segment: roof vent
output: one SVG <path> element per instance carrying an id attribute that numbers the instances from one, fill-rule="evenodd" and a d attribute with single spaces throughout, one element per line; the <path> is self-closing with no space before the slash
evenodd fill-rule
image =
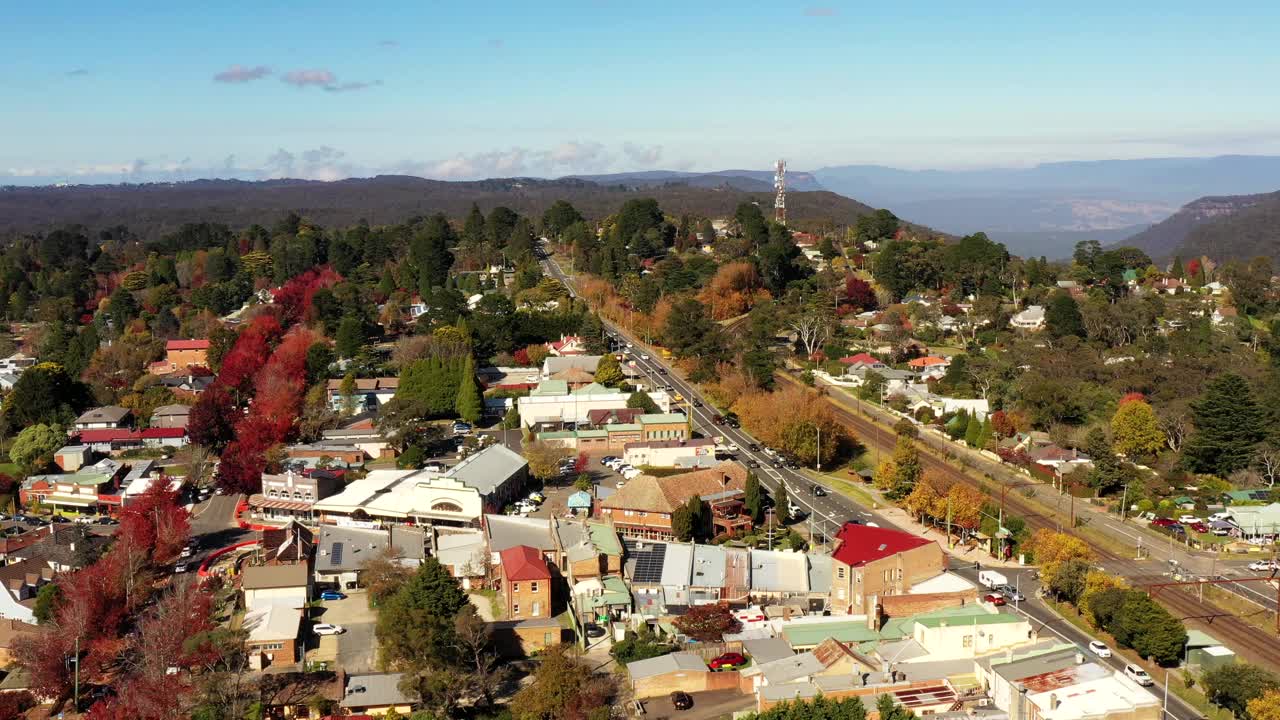
<path id="1" fill-rule="evenodd" d="M 887 548 L 887 544 L 882 544 L 879 545 L 878 551 L 883 551 Z"/>

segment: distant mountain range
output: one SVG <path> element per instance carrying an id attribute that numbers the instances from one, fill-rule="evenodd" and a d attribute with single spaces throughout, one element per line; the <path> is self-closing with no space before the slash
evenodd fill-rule
<path id="1" fill-rule="evenodd" d="M 400 222 L 414 216 L 440 212 L 461 220 L 475 202 L 485 211 L 502 204 L 524 214 L 539 216 L 555 200 L 566 199 L 588 217 L 598 219 L 617 211 L 627 199 L 653 196 L 667 213 L 714 217 L 730 217 L 741 201 L 756 201 L 770 217 L 774 201 L 771 183 L 766 191 L 751 191 L 754 177 L 730 176 L 710 187 L 684 178 L 655 178 L 651 181 L 616 179 L 601 183 L 573 178 L 554 180 L 516 178 L 463 182 L 438 181 L 406 176 L 382 176 L 329 182 L 294 180 L 247 181 L 233 180 L 203 180 L 181 183 L 24 187 L 0 187 L 0 233 L 45 230 L 76 222 L 95 229 L 123 224 L 146 239 L 158 238 L 187 222 L 211 221 L 237 228 L 257 223 L 269 226 L 291 209 L 325 226 L 346 226 L 364 219 L 373 224 Z M 792 226 L 799 229 L 849 225 L 874 208 L 829 191 L 795 191 L 788 195 L 788 211 Z"/>
<path id="2" fill-rule="evenodd" d="M 606 185 L 620 185 L 637 188 L 684 184 L 695 187 L 727 187 L 754 192 L 768 192 L 774 190 L 774 171 L 736 170 L 726 170 L 702 173 L 658 170 L 597 175 L 581 175 L 567 176 L 571 179 L 580 179 Z M 825 190 L 812 173 L 788 171 L 786 175 L 786 184 L 788 191 L 820 191 Z"/>
<path id="3" fill-rule="evenodd" d="M 1160 262 L 1178 254 L 1187 258 L 1204 255 L 1216 260 L 1249 259 L 1259 256 L 1280 260 L 1280 191 L 1262 194 L 1202 197 L 1184 206 L 1169 218 L 1124 240 L 1121 244 L 1139 247 Z"/>

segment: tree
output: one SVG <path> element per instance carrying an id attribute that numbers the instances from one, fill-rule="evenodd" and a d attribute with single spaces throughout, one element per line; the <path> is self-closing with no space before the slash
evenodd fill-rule
<path id="1" fill-rule="evenodd" d="M 1058 532 L 1045 527 L 1036 532 L 1023 547 L 1033 554 L 1035 561 L 1039 564 L 1042 583 L 1050 588 L 1054 586 L 1056 575 L 1064 563 L 1073 560 L 1092 561 L 1092 552 L 1088 545 L 1075 536 L 1065 532 Z"/>
<path id="2" fill-rule="evenodd" d="M 560 463 L 571 455 L 569 451 L 560 446 L 540 441 L 523 444 L 522 451 L 529 464 L 529 472 L 536 478 L 544 482 L 560 476 Z"/>
<path id="3" fill-rule="evenodd" d="M 892 483 L 887 495 L 892 499 L 901 498 L 910 493 L 923 474 L 923 469 L 915 443 L 910 437 L 898 435 L 892 459 L 893 470 Z"/>
<path id="4" fill-rule="evenodd" d="M 59 583 L 51 582 L 41 587 L 36 596 L 36 602 L 32 610 L 36 623 L 45 624 L 54 618 L 54 614 L 61 592 Z"/>
<path id="5" fill-rule="evenodd" d="M 3 406 L 4 419 L 10 427 L 24 427 L 42 423 L 46 424 L 70 421 L 88 406 L 91 399 L 86 386 L 70 377 L 62 366 L 45 362 L 29 368 L 21 374 L 12 389 L 4 399 Z"/>
<path id="6" fill-rule="evenodd" d="M 412 569 L 401 562 L 399 552 L 394 546 L 388 545 L 376 554 L 364 560 L 359 577 L 361 586 L 366 587 L 369 605 L 376 608 L 401 589 L 414 574 Z"/>
<path id="7" fill-rule="evenodd" d="M 545 211 L 542 217 L 542 228 L 545 235 L 551 238 L 558 238 L 572 224 L 583 221 L 583 217 L 573 205 L 563 200 L 557 200 Z"/>
<path id="8" fill-rule="evenodd" d="M 476 381 L 474 361 L 469 354 L 465 359 L 459 376 L 459 389 L 455 409 L 460 418 L 470 423 L 476 423 L 480 418 L 483 411 L 483 401 Z"/>
<path id="9" fill-rule="evenodd" d="M 383 658 L 387 665 L 412 670 L 448 667 L 456 657 L 457 638 L 453 618 L 470 603 L 458 582 L 436 558 L 428 558 L 405 584 L 383 602 L 378 613 L 376 632 Z"/>
<path id="10" fill-rule="evenodd" d="M 1088 474 L 1088 482 L 1099 495 L 1105 495 L 1122 487 L 1134 476 L 1131 467 L 1116 457 L 1104 431 L 1100 428 L 1093 428 L 1085 438 L 1084 452 L 1092 459 L 1093 464 Z"/>
<path id="11" fill-rule="evenodd" d="M 971 447 L 979 447 L 979 440 L 982 430 L 982 422 L 975 414 L 969 416 L 964 435 L 964 439 L 966 444 Z"/>
<path id="12" fill-rule="evenodd" d="M 748 720 L 866 720 L 866 710 L 861 698 L 856 696 L 837 700 L 820 695 L 810 700 L 783 701 L 766 711 L 746 716 Z"/>
<path id="13" fill-rule="evenodd" d="M 676 508 L 672 513 L 671 522 L 672 532 L 676 539 L 682 542 L 688 542 L 692 540 L 696 531 L 697 509 L 691 508 L 690 503 L 685 503 Z M 700 501 L 695 495 L 690 501 Z"/>
<path id="14" fill-rule="evenodd" d="M 52 459 L 55 452 L 66 443 L 67 437 L 61 427 L 38 424 L 23 429 L 14 440 L 9 452 L 10 459 L 19 465 L 22 470 L 29 474 L 44 468 Z"/>
<path id="15" fill-rule="evenodd" d="M 1081 313 L 1077 303 L 1066 291 L 1056 291 L 1049 299 L 1045 312 L 1046 329 L 1055 338 L 1074 336 L 1084 338 L 1086 334 Z"/>
<path id="16" fill-rule="evenodd" d="M 1280 683 L 1274 674 L 1256 665 L 1241 663 L 1234 663 L 1221 666 L 1204 674 L 1203 683 L 1206 693 L 1211 702 L 1227 709 L 1243 720 L 1249 720 L 1249 704 L 1270 692 L 1275 693 L 1280 687 Z M 1260 720 L 1254 716 L 1253 720 Z"/>
<path id="17" fill-rule="evenodd" d="M 1249 700 L 1246 706 L 1246 716 L 1251 720 L 1280 720 L 1280 690 L 1271 689 L 1266 691 L 1260 696 Z"/>
<path id="18" fill-rule="evenodd" d="M 421 295 L 426 296 L 432 288 L 444 286 L 448 278 L 449 270 L 453 262 L 453 256 L 450 249 L 457 244 L 457 239 L 452 228 L 443 214 L 437 213 L 429 218 L 410 240 L 409 247 L 409 260 L 418 272 L 418 288 Z"/>
<path id="19" fill-rule="evenodd" d="M 877 709 L 880 720 L 909 720 L 914 717 L 914 713 L 909 709 L 895 702 L 894 697 L 888 694 L 881 694 L 877 701 Z"/>
<path id="20" fill-rule="evenodd" d="M 626 404 L 626 408 L 641 409 L 648 414 L 652 414 L 660 412 L 660 408 L 645 391 L 639 390 L 630 395 Z"/>
<path id="21" fill-rule="evenodd" d="M 722 642 L 724 634 L 736 632 L 740 625 L 728 607 L 717 604 L 706 604 L 691 607 L 685 614 L 677 617 L 674 624 L 679 631 L 690 638 L 702 642 Z"/>
<path id="22" fill-rule="evenodd" d="M 607 353 L 602 355 L 594 375 L 594 381 L 607 387 L 618 387 L 626 380 L 617 358 L 611 353 Z"/>
<path id="23" fill-rule="evenodd" d="M 1148 456 L 1157 454 L 1165 444 L 1165 435 L 1151 406 L 1141 399 L 1121 403 L 1111 421 L 1111 430 L 1113 438 L 1113 448 L 1116 452 L 1129 456 Z"/>
<path id="24" fill-rule="evenodd" d="M 1048 588 L 1059 598 L 1078 605 L 1085 592 L 1087 574 L 1091 571 L 1091 566 L 1087 561 L 1077 558 L 1073 558 L 1060 563 L 1053 575 L 1053 581 Z"/>
<path id="25" fill-rule="evenodd" d="M 1198 400 L 1192 402 L 1191 409 L 1195 431 L 1183 444 L 1183 460 L 1189 469 L 1197 472 L 1212 473 L 1223 477 L 1250 464 L 1255 446 L 1265 435 L 1265 413 L 1255 402 L 1248 384 L 1242 377 L 1233 373 L 1224 373 L 1211 380 Z"/>
<path id="26" fill-rule="evenodd" d="M 761 486 L 758 478 L 754 472 L 748 472 L 747 478 L 744 491 L 744 504 L 747 512 L 755 523 L 759 522 L 763 519 L 764 503 L 764 499 Z"/>
<path id="27" fill-rule="evenodd" d="M 608 676 L 594 674 L 589 666 L 572 655 L 572 646 L 557 644 L 546 648 L 533 676 L 533 682 L 523 687 L 510 702 L 513 720 L 603 720 L 609 716 L 609 705 L 615 693 L 615 682 Z"/>
<path id="28" fill-rule="evenodd" d="M 343 315 L 338 327 L 335 343 L 336 354 L 340 357 L 346 359 L 355 357 L 359 352 L 364 342 L 364 336 L 363 323 L 361 319 L 352 314 Z"/>

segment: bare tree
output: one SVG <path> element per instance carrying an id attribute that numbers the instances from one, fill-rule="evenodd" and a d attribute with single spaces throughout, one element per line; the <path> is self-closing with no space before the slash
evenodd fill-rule
<path id="1" fill-rule="evenodd" d="M 831 325 L 825 308 L 813 304 L 809 304 L 795 313 L 787 325 L 795 331 L 806 352 L 806 357 L 811 358 L 816 350 L 823 346 L 830 334 Z"/>
<path id="2" fill-rule="evenodd" d="M 1190 422 L 1186 415 L 1181 413 L 1165 415 L 1160 418 L 1160 425 L 1166 436 L 1166 445 L 1175 452 L 1179 451 L 1191 430 Z"/>
<path id="3" fill-rule="evenodd" d="M 189 447 L 188 473 L 188 485 L 196 487 L 203 486 L 208 477 L 213 464 L 212 452 L 209 448 L 199 445 L 193 445 Z"/>
<path id="4" fill-rule="evenodd" d="M 491 626 L 482 620 L 473 609 L 465 608 L 455 619 L 455 638 L 454 645 L 471 676 L 470 683 L 482 696 L 486 705 L 491 705 L 493 701 L 493 690 L 506 681 L 510 667 L 498 665 L 498 656 L 493 646 Z"/>
<path id="5" fill-rule="evenodd" d="M 1274 487 L 1278 475 L 1280 475 L 1280 449 L 1269 445 L 1261 447 L 1257 452 L 1255 458 L 1261 474 L 1266 480 L 1269 487 Z"/>

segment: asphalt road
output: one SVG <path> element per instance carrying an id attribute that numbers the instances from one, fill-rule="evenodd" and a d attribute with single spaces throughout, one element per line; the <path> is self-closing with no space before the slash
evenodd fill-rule
<path id="1" fill-rule="evenodd" d="M 659 388 L 669 385 L 691 403 L 695 399 L 704 404 L 701 408 L 688 405 L 680 409 L 690 414 L 694 430 L 706 437 L 722 437 L 724 444 L 736 444 L 735 458 L 743 462 L 754 461 L 760 466 L 754 469 L 763 484 L 775 497 L 779 486 L 785 485 L 788 498 L 805 512 L 803 524 L 810 529 L 810 536 L 831 538 L 846 521 L 855 519 L 887 528 L 900 529 L 880 514 L 825 486 L 826 496 L 813 495 L 810 488 L 821 484 L 800 473 L 787 468 L 774 466 L 774 460 L 763 453 L 749 450 L 752 444 L 762 445 L 746 431 L 714 423 L 712 419 L 718 413 L 710 402 L 692 385 L 681 378 L 654 352 L 643 348 L 641 340 L 606 320 L 605 329 L 623 343 L 632 343 L 629 358 L 652 386 Z M 542 260 L 545 272 L 573 290 L 569 279 L 552 258 Z M 666 374 L 659 373 L 659 369 L 666 369 Z"/>
<path id="2" fill-rule="evenodd" d="M 234 516 L 236 506 L 241 497 L 240 495 L 215 495 L 208 500 L 195 506 L 192 510 L 192 516 L 190 524 L 190 536 L 197 541 L 197 547 L 192 557 L 188 561 L 196 566 L 215 550 L 256 537 L 256 532 L 239 528 Z"/>

